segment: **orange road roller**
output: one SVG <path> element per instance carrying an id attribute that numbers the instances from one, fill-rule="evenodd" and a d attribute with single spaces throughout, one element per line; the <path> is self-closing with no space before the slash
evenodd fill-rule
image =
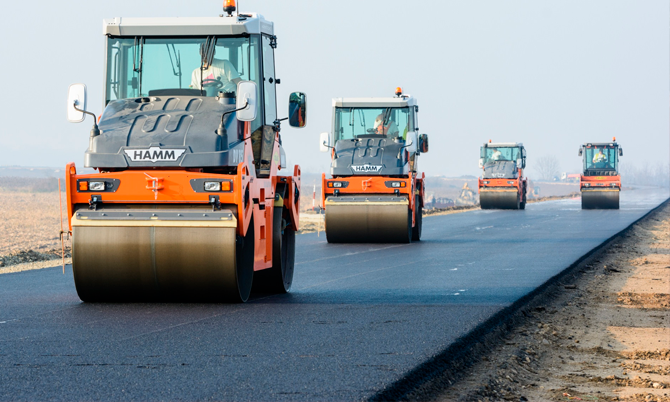
<path id="1" fill-rule="evenodd" d="M 425 191 L 424 174 L 418 170 L 419 155 L 428 151 L 428 136 L 424 134 L 419 135 L 417 100 L 409 95 L 405 95 L 399 87 L 394 97 L 382 98 L 343 98 L 333 99 L 333 120 L 332 133 L 321 133 L 321 151 L 331 152 L 331 179 L 322 174 L 322 204 L 325 209 L 325 229 L 327 241 L 331 243 L 405 243 L 421 240 L 422 212 Z"/>
<path id="2" fill-rule="evenodd" d="M 226 1 L 226 15 L 209 18 L 116 18 L 103 21 L 106 57 L 104 96 L 104 110 L 98 120 L 86 107 L 86 86 L 79 84 L 71 85 L 68 98 L 68 119 L 73 122 L 82 122 L 87 114 L 93 116 L 94 123 L 85 157 L 85 172 L 79 173 L 72 162 L 66 167 L 67 203 L 72 242 L 74 280 L 79 297 L 85 302 L 173 301 L 245 302 L 253 289 L 261 292 L 278 293 L 289 292 L 293 279 L 295 236 L 299 223 L 300 167 L 288 170 L 280 133 L 280 122 L 287 119 L 292 127 L 306 126 L 306 95 L 298 91 L 290 94 L 288 118 L 278 118 L 276 107 L 276 78 L 274 57 L 277 44 L 273 23 L 254 13 L 236 13 L 233 1 Z"/>
<path id="3" fill-rule="evenodd" d="M 582 205 L 582 209 L 619 209 L 619 197 L 621 189 L 621 178 L 618 171 L 619 157 L 624 155 L 622 149 L 616 142 L 614 137 L 611 143 L 587 143 L 582 145 L 579 150 L 579 156 L 583 156 L 583 173 L 580 177 L 580 185 Z"/>
<path id="4" fill-rule="evenodd" d="M 526 151 L 522 143 L 493 143 L 489 141 L 480 148 L 480 157 L 479 166 L 483 171 L 482 177 L 478 181 L 480 203 L 481 209 L 525 209 L 527 198 L 528 182 L 523 173 L 526 163 Z"/>

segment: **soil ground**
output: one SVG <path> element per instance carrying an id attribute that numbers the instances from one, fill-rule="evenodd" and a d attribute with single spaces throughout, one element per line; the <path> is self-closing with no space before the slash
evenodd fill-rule
<path id="1" fill-rule="evenodd" d="M 2 218 L 0 222 L 0 273 L 13 272 L 29 269 L 43 268 L 43 266 L 54 266 L 54 262 L 40 263 L 47 261 L 61 258 L 62 253 L 60 237 L 60 221 L 58 192 L 16 192 L 0 191 L 0 211 L 2 211 Z M 69 241 L 66 241 L 66 256 L 69 256 Z M 65 209 L 65 194 L 62 194 L 63 200 L 63 206 Z M 66 215 L 64 211 L 64 220 Z"/>
<path id="2" fill-rule="evenodd" d="M 589 259 L 575 274 L 572 281 L 566 280 L 550 289 L 543 299 L 545 303 L 524 314 L 525 318 L 500 340 L 486 347 L 489 351 L 479 356 L 479 360 L 466 370 L 460 380 L 441 392 L 438 401 L 670 401 L 670 240 L 670 202 L 650 215 Z"/>

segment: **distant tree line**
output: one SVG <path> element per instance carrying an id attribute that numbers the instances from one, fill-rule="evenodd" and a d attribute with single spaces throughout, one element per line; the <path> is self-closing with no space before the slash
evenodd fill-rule
<path id="1" fill-rule="evenodd" d="M 35 193 L 58 192 L 58 178 L 41 178 L 19 177 L 0 177 L 0 192 L 24 192 Z M 64 191 L 64 181 L 60 184 L 62 185 Z"/>
<path id="2" fill-rule="evenodd" d="M 620 171 L 622 183 L 624 185 L 641 185 L 666 187 L 670 187 L 670 165 L 661 163 L 651 164 L 647 162 L 639 166 L 623 163 L 620 164 Z"/>

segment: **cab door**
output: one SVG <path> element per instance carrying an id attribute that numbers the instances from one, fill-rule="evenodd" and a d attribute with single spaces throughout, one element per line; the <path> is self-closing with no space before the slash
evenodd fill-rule
<path id="1" fill-rule="evenodd" d="M 270 173 L 274 147 L 274 141 L 276 136 L 275 125 L 277 118 L 276 95 L 276 82 L 274 57 L 275 37 L 267 35 L 262 35 L 263 72 L 262 70 L 263 82 L 264 112 L 264 121 L 262 129 L 262 140 L 260 154 L 260 158 L 257 162 L 258 173 L 259 177 L 267 177 Z"/>

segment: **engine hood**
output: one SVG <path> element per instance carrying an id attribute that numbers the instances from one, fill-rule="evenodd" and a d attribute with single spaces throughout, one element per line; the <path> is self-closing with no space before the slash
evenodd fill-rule
<path id="1" fill-rule="evenodd" d="M 335 157 L 332 162 L 331 167 L 331 175 L 336 176 L 367 175 L 405 175 L 409 173 L 409 168 L 405 154 L 401 149 L 405 144 L 388 138 L 360 138 L 356 139 L 339 140 L 335 145 Z"/>
<path id="2" fill-rule="evenodd" d="M 518 171 L 516 162 L 512 161 L 490 161 L 484 165 L 483 179 L 492 179 L 501 178 L 516 179 L 518 176 Z"/>
<path id="3" fill-rule="evenodd" d="M 225 98 L 220 100 L 212 97 L 166 96 L 118 100 L 110 102 L 101 116 L 99 126 L 101 135 L 91 138 L 85 157 L 85 166 L 95 168 L 156 167 L 199 167 L 235 165 L 240 162 L 232 160 L 228 148 L 216 132 L 223 112 L 235 109 L 234 100 Z M 238 141 L 238 130 L 244 126 L 238 123 L 233 113 L 225 118 L 229 144 Z M 236 155 L 240 152 L 231 152 Z"/>

